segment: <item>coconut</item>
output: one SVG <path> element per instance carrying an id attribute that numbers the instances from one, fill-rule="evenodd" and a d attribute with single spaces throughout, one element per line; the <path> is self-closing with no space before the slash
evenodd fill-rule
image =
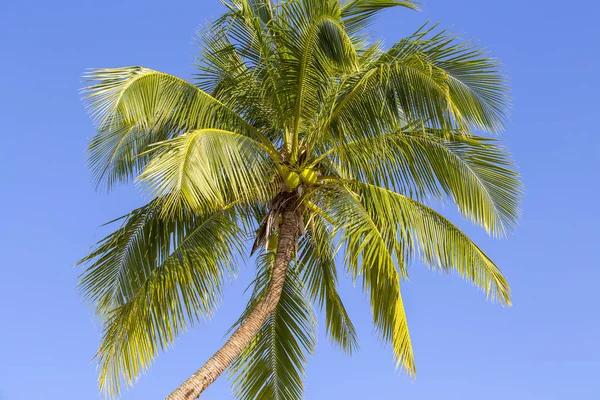
<path id="1" fill-rule="evenodd" d="M 301 178 L 304 183 L 308 185 L 315 185 L 317 182 L 317 176 L 315 172 L 312 168 L 307 168 L 303 170 L 301 174 Z"/>
<path id="2" fill-rule="evenodd" d="M 292 190 L 296 188 L 300 185 L 300 178 L 299 174 L 293 171 L 289 171 L 287 168 L 282 171 L 282 177 L 284 182 L 286 186 L 289 190 Z"/>

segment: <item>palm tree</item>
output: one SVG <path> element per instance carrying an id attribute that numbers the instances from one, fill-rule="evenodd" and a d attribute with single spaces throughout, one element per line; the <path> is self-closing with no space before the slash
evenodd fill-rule
<path id="1" fill-rule="evenodd" d="M 418 259 L 432 269 L 458 274 L 483 290 L 489 298 L 510 306 L 510 290 L 499 268 L 458 228 L 429 206 L 451 198 L 464 216 L 494 236 L 503 236 L 515 226 L 519 216 L 521 182 L 505 149 L 494 140 L 474 133 L 502 131 L 509 101 L 507 87 L 497 62 L 472 44 L 428 25 L 385 50 L 380 43 L 370 43 L 363 30 L 382 9 L 398 6 L 415 9 L 413 1 L 363 0 L 225 0 L 226 12 L 200 35 L 202 48 L 195 84 L 141 66 L 94 70 L 88 74 L 87 103 L 99 131 L 89 144 L 90 165 L 98 184 L 108 188 L 134 179 L 154 196 L 148 204 L 119 219 L 121 226 L 97 244 L 86 258 L 79 286 L 103 322 L 104 332 L 98 353 L 100 386 L 108 396 L 118 395 L 122 381 L 130 385 L 152 362 L 158 353 L 170 345 L 182 332 L 215 311 L 226 280 L 234 274 L 236 257 L 256 252 L 256 272 L 251 299 L 223 347 L 167 398 L 195 399 L 228 367 L 239 399 L 301 399 L 304 365 L 315 344 L 314 304 L 324 313 L 326 330 L 333 343 L 349 354 L 357 349 L 356 332 L 337 290 L 337 252 L 343 253 L 343 266 L 370 298 L 374 324 L 400 366 L 413 375 L 415 367 L 400 288 L 412 261 Z"/>

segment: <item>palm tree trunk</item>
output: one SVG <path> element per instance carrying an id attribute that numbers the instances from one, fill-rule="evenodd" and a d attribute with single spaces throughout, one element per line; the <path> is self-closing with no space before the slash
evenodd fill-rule
<path id="1" fill-rule="evenodd" d="M 167 400 L 190 400 L 198 398 L 203 391 L 220 376 L 229 365 L 250 343 L 267 319 L 274 311 L 279 301 L 289 265 L 298 239 L 299 229 L 299 216 L 295 196 L 291 196 L 288 206 L 285 206 L 281 213 L 282 218 L 279 233 L 279 239 L 270 282 L 265 295 L 246 319 L 231 336 L 224 346 L 219 350 L 195 373 L 171 394 L 167 398 Z"/>

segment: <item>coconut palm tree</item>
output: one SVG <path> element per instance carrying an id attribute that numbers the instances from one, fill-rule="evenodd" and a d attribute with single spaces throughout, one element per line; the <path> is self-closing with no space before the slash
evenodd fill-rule
<path id="1" fill-rule="evenodd" d="M 98 129 L 89 146 L 90 165 L 98 184 L 109 188 L 134 179 L 153 196 L 149 203 L 119 219 L 121 226 L 97 244 L 81 262 L 86 265 L 79 286 L 103 322 L 104 330 L 98 355 L 100 385 L 108 396 L 118 395 L 122 383 L 130 384 L 186 329 L 213 313 L 240 256 L 256 255 L 256 276 L 247 309 L 236 321 L 224 346 L 167 398 L 195 399 L 227 368 L 239 399 L 301 399 L 304 366 L 315 345 L 315 305 L 324 315 L 325 327 L 331 341 L 349 354 L 358 348 L 355 330 L 337 290 L 338 262 L 367 294 L 381 340 L 389 344 L 397 363 L 412 375 L 416 371 L 400 288 L 411 262 L 418 260 L 431 269 L 458 274 L 483 290 L 489 298 L 510 306 L 510 288 L 498 267 L 459 229 L 430 206 L 450 198 L 465 217 L 494 236 L 503 236 L 517 224 L 522 185 L 506 150 L 495 140 L 476 133 L 502 131 L 509 101 L 507 87 L 497 62 L 471 43 L 427 25 L 387 49 L 365 36 L 365 29 L 382 9 L 397 6 L 415 9 L 413 1 L 363 0 L 224 0 L 227 12 L 200 34 L 201 54 L 194 83 L 142 67 L 98 69 L 88 73 L 87 104 Z"/>

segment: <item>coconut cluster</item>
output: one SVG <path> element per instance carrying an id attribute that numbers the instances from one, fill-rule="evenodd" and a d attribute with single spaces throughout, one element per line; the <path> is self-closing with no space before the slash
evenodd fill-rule
<path id="1" fill-rule="evenodd" d="M 293 190 L 297 188 L 301 183 L 308 185 L 315 185 L 317 182 L 317 175 L 314 169 L 310 168 L 305 168 L 299 175 L 297 171 L 293 171 L 286 167 L 282 167 L 282 178 L 286 186 L 289 190 Z"/>

